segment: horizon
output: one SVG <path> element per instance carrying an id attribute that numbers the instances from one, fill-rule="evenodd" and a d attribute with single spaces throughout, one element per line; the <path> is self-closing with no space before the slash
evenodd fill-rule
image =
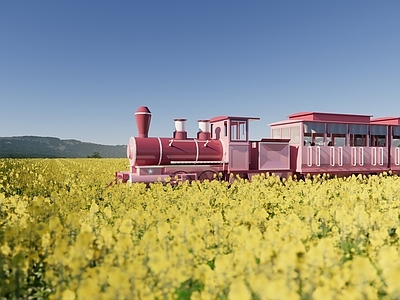
<path id="1" fill-rule="evenodd" d="M 0 136 L 0 139 L 4 139 L 23 138 L 40 138 L 57 139 L 61 141 L 74 141 L 82 143 L 92 144 L 96 144 L 104 146 L 122 146 L 126 147 L 128 145 L 124 144 L 115 144 L 117 145 L 111 144 L 112 145 L 95 143 L 88 141 L 83 141 L 72 138 L 65 139 L 54 136 L 45 136 L 27 135 L 18 135 L 16 136 Z"/>
<path id="2" fill-rule="evenodd" d="M 271 135 L 268 124 L 284 120 L 288 115 L 305 111 L 312 111 L 367 115 L 375 117 L 400 116 L 400 109 L 396 111 L 400 95 L 400 21 L 398 17 L 400 2 L 354 1 L 321 2 L 317 1 L 255 1 L 250 3 L 239 1 L 204 1 L 200 2 L 162 1 L 133 2 L 123 1 L 112 3 L 101 1 L 94 3 L 74 1 L 54 2 L 47 0 L 36 2 L 24 0 L 17 2 L 8 1 L 0 3 L 0 43 L 2 51 L 0 58 L 0 137 L 23 136 L 53 137 L 105 145 L 126 145 L 130 137 L 137 135 L 134 113 L 139 106 L 147 106 L 152 114 L 149 136 L 170 137 L 174 129 L 173 118 L 186 118 L 187 137 L 195 137 L 197 130 L 197 120 L 223 115 L 259 117 L 260 121 L 250 123 L 250 139 L 257 140 Z"/>

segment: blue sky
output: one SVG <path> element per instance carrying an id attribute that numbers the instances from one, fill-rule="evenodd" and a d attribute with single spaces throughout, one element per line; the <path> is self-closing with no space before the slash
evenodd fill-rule
<path id="1" fill-rule="evenodd" d="M 400 116 L 400 1 L 267 1 L 182 1 L 0 1 L 0 136 L 39 135 L 113 145 L 127 143 L 130 136 L 137 136 L 134 113 L 139 105 L 147 105 L 153 113 L 149 136 L 169 137 L 174 129 L 173 118 L 188 118 L 186 126 L 189 137 L 194 137 L 197 130 L 197 120 L 222 115 L 242 115 L 262 118 L 250 124 L 250 138 L 270 137 L 268 124 L 286 119 L 288 115 L 302 111 L 317 111 L 365 114 L 377 116 Z"/>

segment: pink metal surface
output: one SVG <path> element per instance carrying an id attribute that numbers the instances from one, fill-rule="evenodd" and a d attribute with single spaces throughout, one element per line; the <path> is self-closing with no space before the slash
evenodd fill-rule
<path id="1" fill-rule="evenodd" d="M 187 132 L 185 131 L 176 131 L 174 132 L 174 136 L 173 138 L 177 140 L 186 140 L 187 138 Z"/>
<path id="2" fill-rule="evenodd" d="M 210 139 L 210 132 L 198 132 L 197 136 L 198 140 L 204 140 L 202 141 Z"/>
<path id="3" fill-rule="evenodd" d="M 210 118 L 210 122 L 217 122 L 226 120 L 230 119 L 241 120 L 260 120 L 260 118 L 256 117 L 252 117 L 234 116 L 218 116 L 211 119 Z"/>
<path id="4" fill-rule="evenodd" d="M 140 106 L 135 113 L 136 122 L 138 130 L 138 136 L 144 138 L 148 137 L 148 134 L 150 125 L 151 117 L 151 113 L 147 106 Z"/>
<path id="5" fill-rule="evenodd" d="M 275 142 L 272 141 L 268 142 L 261 142 L 259 146 L 260 147 L 259 154 L 259 170 L 288 170 L 290 167 L 290 147 L 288 142 Z"/>
<path id="6" fill-rule="evenodd" d="M 206 140 L 210 139 L 211 136 L 209 130 L 209 120 L 199 120 L 197 121 L 199 124 L 199 131 L 197 134 L 197 138 L 200 140 Z"/>
<path id="7" fill-rule="evenodd" d="M 160 164 L 160 144 L 158 138 L 151 138 L 131 137 L 129 143 L 127 147 L 127 156 L 130 162 L 130 166 L 141 165 L 156 165 Z"/>
<path id="8" fill-rule="evenodd" d="M 309 173 L 319 174 L 322 173 L 336 174 L 341 173 L 351 174 L 356 173 L 376 173 L 388 170 L 388 152 L 386 147 L 356 147 L 346 146 L 340 147 L 318 146 L 302 146 L 301 166 L 297 171 L 304 174 Z"/>
<path id="9" fill-rule="evenodd" d="M 131 137 L 127 149 L 127 155 L 130 161 L 130 166 L 161 165 L 167 165 L 175 161 L 191 161 L 194 163 L 204 161 L 220 161 L 222 157 L 222 143 L 218 140 L 199 141 L 195 139 L 177 140 L 169 138 L 145 138 Z"/>
<path id="10" fill-rule="evenodd" d="M 288 144 L 290 140 L 291 139 L 281 139 L 267 138 L 263 138 L 262 137 L 261 142 L 277 143 L 286 143 Z"/>
<path id="11" fill-rule="evenodd" d="M 248 170 L 249 168 L 249 148 L 247 143 L 238 143 L 234 144 L 230 144 L 229 149 L 229 170 L 231 171 L 235 171 Z"/>
<path id="12" fill-rule="evenodd" d="M 187 120 L 188 119 L 180 118 L 176 118 L 175 120 L 174 118 L 175 126 L 175 130 L 173 134 L 173 138 L 179 140 L 186 140 L 187 138 L 187 133 L 185 130 L 185 124 Z"/>
<path id="13" fill-rule="evenodd" d="M 132 183 L 138 182 L 149 183 L 160 181 L 161 182 L 165 182 L 166 179 L 171 177 L 170 176 L 166 174 L 162 175 L 144 175 L 130 174 L 128 181 Z"/>
<path id="14" fill-rule="evenodd" d="M 344 114 L 338 113 L 333 113 L 311 112 L 300 112 L 302 113 L 297 113 L 287 116 L 291 120 L 314 121 L 324 122 L 328 121 L 329 122 L 333 122 L 354 123 L 369 123 L 371 116 L 369 115 Z"/>
<path id="15" fill-rule="evenodd" d="M 145 174 L 145 175 L 129 172 L 116 172 L 116 181 L 120 181 L 121 183 L 125 183 L 129 182 L 132 183 L 136 183 L 140 182 L 142 183 L 167 182 L 167 181 L 176 183 L 176 181 L 197 180 L 197 173 L 181 173 L 174 176 L 171 174 L 163 174 L 153 175 Z"/>
<path id="16" fill-rule="evenodd" d="M 381 118 L 377 118 L 371 119 L 371 123 L 373 124 L 386 125 L 400 125 L 400 118 L 398 117 L 383 117 Z"/>
<path id="17" fill-rule="evenodd" d="M 115 177 L 115 181 L 118 182 L 118 181 L 122 183 L 126 183 L 128 181 L 130 172 L 124 171 L 118 171 L 117 173 L 116 171 Z"/>

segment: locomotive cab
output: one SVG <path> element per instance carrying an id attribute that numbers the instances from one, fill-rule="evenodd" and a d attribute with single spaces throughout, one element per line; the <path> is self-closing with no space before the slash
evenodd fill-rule
<path id="1" fill-rule="evenodd" d="M 277 139 L 265 138 L 260 141 L 249 141 L 249 123 L 260 118 L 248 117 L 219 116 L 210 120 L 211 126 L 211 137 L 218 138 L 222 142 L 224 154 L 222 159 L 227 162 L 228 172 L 237 174 L 241 176 L 250 178 L 254 175 L 264 172 L 268 172 L 283 176 L 288 176 L 292 173 L 290 165 L 290 154 L 289 139 L 281 138 Z"/>
<path id="2" fill-rule="evenodd" d="M 223 153 L 222 160 L 228 164 L 228 171 L 248 171 L 250 162 L 249 157 L 249 133 L 248 129 L 250 120 L 259 120 L 259 118 L 245 117 L 219 116 L 221 117 L 216 117 L 210 120 L 211 132 L 211 139 L 214 138 L 220 140 L 223 148 Z"/>

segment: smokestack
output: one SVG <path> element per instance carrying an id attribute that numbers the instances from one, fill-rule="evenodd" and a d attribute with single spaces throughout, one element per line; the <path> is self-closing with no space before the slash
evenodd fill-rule
<path id="1" fill-rule="evenodd" d="M 174 139 L 183 140 L 183 139 L 187 139 L 187 133 L 185 130 L 185 124 L 187 119 L 174 119 L 175 125 Z"/>
<path id="2" fill-rule="evenodd" d="M 198 122 L 199 130 L 197 134 L 197 138 L 200 140 L 206 140 L 210 139 L 209 124 L 209 120 L 198 120 Z"/>
<path id="3" fill-rule="evenodd" d="M 140 106 L 135 113 L 136 122 L 138 130 L 139 137 L 147 138 L 149 130 L 151 118 L 151 113 L 147 106 Z"/>

